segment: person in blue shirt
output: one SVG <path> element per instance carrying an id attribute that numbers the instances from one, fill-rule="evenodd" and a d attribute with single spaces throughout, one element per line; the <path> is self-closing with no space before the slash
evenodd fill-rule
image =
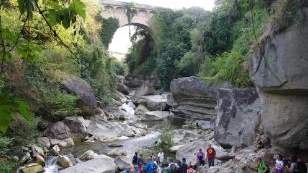
<path id="1" fill-rule="evenodd" d="M 149 156 L 148 161 L 144 168 L 144 173 L 156 173 L 157 167 L 158 169 L 157 165 L 156 165 L 151 157 L 150 158 Z"/>

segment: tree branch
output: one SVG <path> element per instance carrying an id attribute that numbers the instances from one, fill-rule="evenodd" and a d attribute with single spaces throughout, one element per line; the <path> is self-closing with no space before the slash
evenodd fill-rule
<path id="1" fill-rule="evenodd" d="M 48 26 L 50 30 L 54 37 L 56 37 L 56 40 L 68 50 L 69 50 L 70 53 L 77 57 L 77 55 L 72 51 L 68 45 L 64 43 L 64 42 L 59 36 L 55 30 L 53 28 L 46 18 L 43 11 L 40 8 L 37 1 L 35 1 L 36 6 L 40 14 L 41 15 Z"/>

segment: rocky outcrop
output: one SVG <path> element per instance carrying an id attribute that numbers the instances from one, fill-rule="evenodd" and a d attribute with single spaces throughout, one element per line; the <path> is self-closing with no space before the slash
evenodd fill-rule
<path id="1" fill-rule="evenodd" d="M 37 163 L 31 163 L 27 165 L 22 167 L 18 168 L 17 172 L 22 173 L 38 173 L 43 172 L 43 169 L 42 165 L 41 165 Z"/>
<path id="2" fill-rule="evenodd" d="M 58 164 L 64 168 L 72 167 L 73 165 L 72 161 L 66 156 L 61 156 L 61 155 L 57 157 L 57 163 L 60 163 Z"/>
<path id="3" fill-rule="evenodd" d="M 143 84 L 143 80 L 140 80 L 137 76 L 131 75 L 127 75 L 126 77 L 125 75 L 124 83 L 125 85 L 131 88 L 136 88 L 142 85 Z"/>
<path id="4" fill-rule="evenodd" d="M 37 140 L 37 142 L 38 144 L 47 148 L 49 148 L 51 146 L 50 141 L 51 140 L 47 137 L 39 137 Z"/>
<path id="5" fill-rule="evenodd" d="M 165 109 L 167 104 L 167 100 L 166 95 L 149 95 L 145 96 L 142 96 L 138 99 L 137 103 L 145 106 L 148 110 L 155 111 L 161 111 Z"/>
<path id="6" fill-rule="evenodd" d="M 214 134 L 215 140 L 221 144 L 222 146 L 231 148 L 233 146 L 247 147 L 248 146 L 253 145 L 255 138 L 256 134 L 255 132 L 256 128 L 259 124 L 260 118 L 259 112 L 261 111 L 261 106 L 257 91 L 252 88 L 250 89 L 217 89 L 217 96 L 218 104 L 216 108 L 217 113 L 217 117 L 214 130 Z"/>
<path id="7" fill-rule="evenodd" d="M 95 158 L 99 155 L 92 150 L 89 150 L 85 152 L 79 157 L 81 160 L 90 160 Z"/>
<path id="8" fill-rule="evenodd" d="M 132 167 L 134 165 L 131 165 L 131 158 L 123 156 L 119 157 L 116 157 L 114 161 L 118 168 L 122 170 L 128 167 Z"/>
<path id="9" fill-rule="evenodd" d="M 72 135 L 75 140 L 81 140 L 85 138 L 88 135 L 86 127 L 86 122 L 84 118 L 80 116 L 75 116 L 71 117 L 67 117 L 63 120 L 67 127 L 68 126 Z"/>
<path id="10" fill-rule="evenodd" d="M 119 148 L 117 148 L 110 150 L 107 154 L 107 155 L 112 156 L 126 156 L 127 155 L 127 151 L 123 149 Z"/>
<path id="11" fill-rule="evenodd" d="M 62 83 L 65 89 L 70 93 L 72 93 L 80 97 L 80 102 L 84 107 L 95 108 L 97 107 L 97 104 L 95 96 L 91 87 L 86 81 L 78 77 L 74 76 L 73 76 L 67 79 Z"/>
<path id="12" fill-rule="evenodd" d="M 173 98 L 168 98 L 169 102 L 173 103 L 174 112 L 178 112 L 188 116 L 189 117 L 197 119 L 210 120 L 214 120 L 216 116 L 215 117 L 216 95 L 216 90 L 210 87 L 199 77 L 191 76 L 192 77 L 187 77 L 175 79 L 171 82 L 170 89 L 172 93 Z M 170 101 L 173 100 L 175 101 Z"/>
<path id="13" fill-rule="evenodd" d="M 126 95 L 128 95 L 129 94 L 129 90 L 127 86 L 122 83 L 117 83 L 117 91 L 118 91 Z"/>
<path id="14" fill-rule="evenodd" d="M 167 117 L 172 116 L 173 116 L 173 113 L 168 111 L 149 111 L 147 112 L 139 119 L 145 121 L 162 120 Z"/>
<path id="15" fill-rule="evenodd" d="M 146 83 L 148 82 L 144 83 L 137 89 L 135 93 L 132 97 L 131 99 L 133 102 L 137 102 L 142 96 L 150 95 L 154 95 L 159 94 L 159 91 L 158 91 L 152 86 L 148 83 Z"/>
<path id="16" fill-rule="evenodd" d="M 307 116 L 308 106 L 308 50 L 306 45 L 308 44 L 308 8 L 302 8 L 303 19 L 300 22 L 291 26 L 284 31 L 272 37 L 263 37 L 262 44 L 254 53 L 251 58 L 250 69 L 250 75 L 259 90 L 259 94 L 262 101 L 262 109 L 261 118 L 262 124 L 266 133 L 269 134 L 273 144 L 290 149 L 308 150 L 308 121 Z"/>
<path id="17" fill-rule="evenodd" d="M 133 136 L 137 136 L 145 133 L 144 129 L 141 129 L 130 125 L 125 122 L 119 122 L 99 121 L 91 121 L 87 129 L 89 134 L 93 135 L 98 138 L 102 141 L 112 141 L 117 139 L 122 136 L 132 137 Z"/>
<path id="18" fill-rule="evenodd" d="M 64 122 L 60 121 L 57 122 L 49 125 L 47 129 L 45 130 L 44 134 L 48 137 L 56 139 L 63 139 L 71 137 L 71 132 L 69 128 Z"/>
<path id="19" fill-rule="evenodd" d="M 78 173 L 115 173 L 116 168 L 116 164 L 115 164 L 113 159 L 107 156 L 103 155 L 99 155 L 98 158 L 93 159 L 88 161 L 79 163 L 73 166 L 63 170 L 59 171 L 59 173 L 73 173 L 71 172 Z"/>

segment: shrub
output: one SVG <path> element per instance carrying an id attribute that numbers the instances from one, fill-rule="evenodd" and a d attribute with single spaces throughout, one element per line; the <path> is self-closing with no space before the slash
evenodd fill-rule
<path id="1" fill-rule="evenodd" d="M 14 144 L 23 144 L 21 145 L 32 143 L 30 142 L 35 142 L 34 140 L 41 135 L 37 128 L 38 121 L 42 120 L 38 117 L 33 117 L 32 120 L 26 120 L 19 115 L 17 113 L 14 117 L 14 119 L 10 125 L 8 130 L 6 134 L 7 137 L 13 138 Z"/>
<path id="2" fill-rule="evenodd" d="M 159 148 L 164 150 L 162 151 L 170 152 L 170 148 L 174 145 L 173 138 L 173 134 L 172 129 L 173 129 L 172 125 L 167 121 L 164 121 L 163 124 L 161 134 L 160 133 L 158 141 L 157 143 L 157 147 Z"/>
<path id="3" fill-rule="evenodd" d="M 43 86 L 40 89 L 41 96 L 39 100 L 38 99 L 39 112 L 41 115 L 48 119 L 54 120 L 60 120 L 66 117 L 66 116 L 70 116 L 75 115 L 81 112 L 81 110 L 75 106 L 78 106 L 76 105 L 78 98 L 77 96 L 69 94 L 63 91 L 62 91 L 56 87 L 54 88 Z"/>

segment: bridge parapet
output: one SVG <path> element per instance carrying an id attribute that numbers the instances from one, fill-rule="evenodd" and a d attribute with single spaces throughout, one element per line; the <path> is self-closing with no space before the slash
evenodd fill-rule
<path id="1" fill-rule="evenodd" d="M 128 20 L 126 14 L 126 10 L 127 12 L 126 5 L 129 3 L 110 0 L 101 0 L 101 2 L 104 6 L 104 8 L 101 14 L 103 18 L 107 18 L 111 17 L 119 19 L 119 23 L 120 27 L 127 25 L 128 25 Z M 131 23 L 134 23 L 143 25 L 148 26 L 150 18 L 156 13 L 156 7 L 140 4 L 136 4 L 136 13 L 132 19 Z"/>

